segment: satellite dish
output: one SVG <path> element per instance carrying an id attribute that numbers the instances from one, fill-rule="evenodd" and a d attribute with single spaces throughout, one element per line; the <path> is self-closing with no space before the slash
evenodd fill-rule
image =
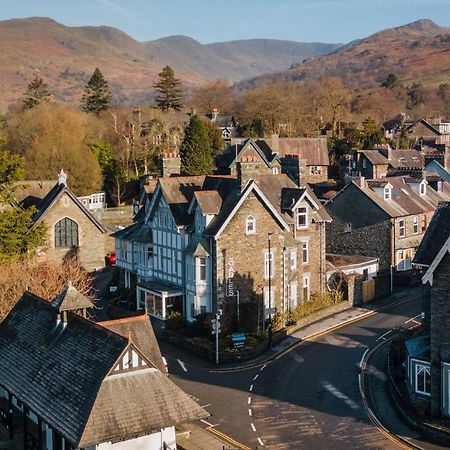
<path id="1" fill-rule="evenodd" d="M 138 212 L 139 212 L 140 208 L 139 204 L 134 204 L 133 207 L 133 212 L 135 216 Z"/>

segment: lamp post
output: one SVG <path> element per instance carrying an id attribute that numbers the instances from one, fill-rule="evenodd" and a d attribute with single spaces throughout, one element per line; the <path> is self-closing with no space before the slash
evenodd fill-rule
<path id="1" fill-rule="evenodd" d="M 268 323 L 269 321 L 268 328 L 268 346 L 270 350 L 272 347 L 272 323 L 271 306 L 272 308 L 271 301 L 271 285 L 272 269 L 273 259 L 272 261 L 271 246 L 271 236 L 274 234 L 270 232 L 268 234 L 268 267 L 269 283 L 268 287 L 269 291 L 268 295 L 269 305 L 269 312 Z"/>
<path id="2" fill-rule="evenodd" d="M 235 293 L 236 293 L 237 311 L 237 327 L 239 331 L 239 327 L 240 309 L 240 294 L 239 290 L 236 290 Z"/>

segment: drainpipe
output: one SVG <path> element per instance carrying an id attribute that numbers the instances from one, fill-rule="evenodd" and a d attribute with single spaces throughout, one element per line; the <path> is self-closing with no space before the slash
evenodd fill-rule
<path id="1" fill-rule="evenodd" d="M 390 275 L 390 293 L 392 294 L 393 290 L 394 280 L 395 258 L 396 257 L 395 244 L 395 218 L 391 220 L 391 254 Z"/>

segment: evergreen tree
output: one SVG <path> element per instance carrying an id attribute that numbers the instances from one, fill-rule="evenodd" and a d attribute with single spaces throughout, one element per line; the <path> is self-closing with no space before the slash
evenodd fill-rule
<path id="1" fill-rule="evenodd" d="M 203 122 L 198 116 L 195 115 L 191 117 L 189 125 L 185 128 L 185 136 L 180 147 L 181 167 L 182 173 L 186 175 L 206 175 L 212 173 L 212 153 L 208 135 L 206 128 Z"/>
<path id="2" fill-rule="evenodd" d="M 217 127 L 214 123 L 210 121 L 206 121 L 204 124 L 207 132 L 213 158 L 214 157 L 224 152 L 224 142 L 222 138 L 222 134 L 221 129 Z"/>
<path id="3" fill-rule="evenodd" d="M 24 93 L 24 97 L 23 101 L 24 109 L 30 109 L 35 107 L 44 102 L 49 102 L 51 98 L 51 94 L 48 90 L 48 85 L 44 82 L 42 78 L 36 77 L 28 84 L 26 92 Z"/>
<path id="4" fill-rule="evenodd" d="M 183 108 L 183 97 L 181 87 L 181 80 L 175 78 L 173 69 L 167 64 L 158 75 L 160 80 L 153 85 L 158 94 L 156 100 L 157 107 L 164 111 L 172 109 L 179 111 Z"/>
<path id="5" fill-rule="evenodd" d="M 107 110 L 111 106 L 112 96 L 107 82 L 98 68 L 97 67 L 85 87 L 83 96 L 81 101 L 83 105 L 82 106 L 83 111 L 98 114 L 102 111 Z"/>

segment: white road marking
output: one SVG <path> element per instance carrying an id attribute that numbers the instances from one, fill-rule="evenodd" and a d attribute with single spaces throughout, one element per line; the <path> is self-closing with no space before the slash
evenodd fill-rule
<path id="1" fill-rule="evenodd" d="M 367 354 L 369 350 L 369 348 L 367 348 L 363 354 L 359 364 L 359 367 L 362 368 L 363 360 L 364 362 L 365 357 Z"/>
<path id="2" fill-rule="evenodd" d="M 422 317 L 422 313 L 421 313 L 416 316 L 404 322 L 405 323 L 413 322 L 417 323 L 421 323 L 416 320 L 416 319 L 420 317 L 420 318 Z"/>
<path id="3" fill-rule="evenodd" d="M 251 422 L 251 427 L 254 432 L 256 432 L 256 429 L 254 424 L 252 423 Z"/>
<path id="4" fill-rule="evenodd" d="M 268 364 L 264 364 L 260 369 L 260 371 L 263 371 L 267 365 Z"/>
<path id="5" fill-rule="evenodd" d="M 262 440 L 260 440 L 262 439 L 258 437 L 257 439 L 260 445 L 263 446 L 264 446 L 264 444 Z"/>
<path id="6" fill-rule="evenodd" d="M 382 339 L 386 340 L 385 337 L 386 336 L 394 330 L 390 330 L 388 331 L 378 338 L 376 341 L 378 341 Z"/>
<path id="7" fill-rule="evenodd" d="M 249 389 L 250 392 L 252 392 L 253 388 L 253 384 L 252 384 Z"/>
<path id="8" fill-rule="evenodd" d="M 212 424 L 207 421 L 203 419 L 200 419 L 201 422 L 205 424 L 209 427 L 213 428 L 219 425 L 220 424 Z"/>
<path id="9" fill-rule="evenodd" d="M 248 397 L 248 404 L 251 404 L 251 397 Z"/>
<path id="10" fill-rule="evenodd" d="M 184 371 L 185 372 L 187 372 L 188 371 L 186 367 L 184 362 L 179 359 L 177 359 L 178 362 L 181 367 Z"/>
<path id="11" fill-rule="evenodd" d="M 352 400 L 340 391 L 334 386 L 329 383 L 325 382 L 322 382 L 323 386 L 332 394 L 339 399 L 344 401 L 345 404 L 351 408 L 355 410 L 359 409 L 359 406 Z"/>
<path id="12" fill-rule="evenodd" d="M 252 416 L 252 411 L 250 407 L 248 410 L 249 416 Z"/>
<path id="13" fill-rule="evenodd" d="M 255 377 L 253 379 L 254 382 L 259 376 L 259 374 L 255 375 Z"/>
<path id="14" fill-rule="evenodd" d="M 298 363 L 300 364 L 304 362 L 306 360 L 299 355 L 293 352 L 289 353 L 290 354 L 288 355 Z"/>
<path id="15" fill-rule="evenodd" d="M 203 408 L 207 408 L 205 407 L 211 406 L 211 403 L 208 404 L 200 406 Z"/>

